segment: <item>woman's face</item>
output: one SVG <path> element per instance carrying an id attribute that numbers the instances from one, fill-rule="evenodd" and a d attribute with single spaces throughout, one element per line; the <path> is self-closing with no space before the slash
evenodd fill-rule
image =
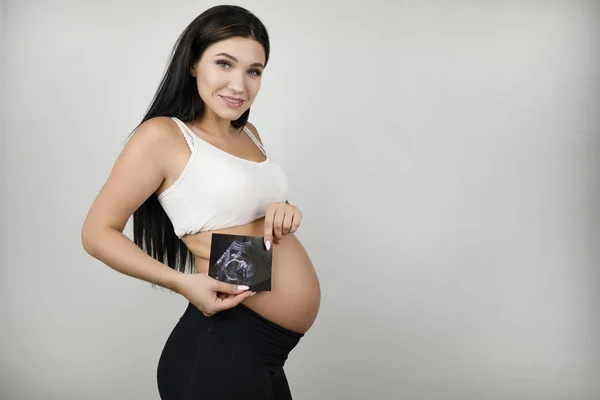
<path id="1" fill-rule="evenodd" d="M 235 37 L 215 43 L 208 47 L 192 69 L 191 73 L 196 79 L 197 87 L 200 96 L 207 108 L 221 118 L 228 120 L 236 120 L 249 109 L 259 91 L 265 62 L 265 51 L 261 44 L 254 39 Z"/>

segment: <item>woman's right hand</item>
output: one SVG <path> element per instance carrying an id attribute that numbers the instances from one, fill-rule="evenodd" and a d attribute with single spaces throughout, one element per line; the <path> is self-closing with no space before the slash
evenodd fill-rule
<path id="1" fill-rule="evenodd" d="M 255 293 L 249 290 L 247 286 L 239 286 L 219 281 L 205 274 L 200 273 L 198 274 L 182 274 L 179 279 L 177 286 L 177 292 L 183 296 L 201 311 L 205 316 L 210 317 L 216 313 L 236 306 L 247 298 Z"/>

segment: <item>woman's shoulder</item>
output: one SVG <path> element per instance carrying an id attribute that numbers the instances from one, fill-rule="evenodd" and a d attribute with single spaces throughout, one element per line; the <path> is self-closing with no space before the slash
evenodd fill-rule
<path id="1" fill-rule="evenodd" d="M 166 136 L 170 136 L 178 130 L 176 123 L 169 117 L 163 116 L 154 117 L 147 120 L 142 123 L 136 128 L 132 137 L 139 136 L 143 136 L 147 140 L 158 140 Z"/>
<path id="2" fill-rule="evenodd" d="M 134 146 L 153 147 L 161 148 L 178 141 L 181 134 L 175 122 L 169 117 L 160 116 L 148 119 L 139 125 L 134 131 L 129 140 Z"/>
<path id="3" fill-rule="evenodd" d="M 175 122 L 168 117 L 155 117 L 145 121 L 138 126 L 130 136 L 124 149 L 130 154 L 137 154 L 141 157 L 152 159 L 155 162 L 165 162 L 182 148 L 182 143 L 185 146 L 181 133 Z"/>
<path id="4" fill-rule="evenodd" d="M 263 142 L 259 134 L 257 129 L 253 124 L 248 121 L 245 126 L 249 129 L 260 143 L 263 144 Z"/>

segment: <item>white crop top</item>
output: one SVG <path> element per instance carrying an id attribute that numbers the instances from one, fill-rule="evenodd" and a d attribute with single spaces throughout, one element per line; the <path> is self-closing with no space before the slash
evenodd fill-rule
<path id="1" fill-rule="evenodd" d="M 218 148 L 199 137 L 179 119 L 172 118 L 180 128 L 191 151 L 191 155 L 179 178 L 167 189 L 158 196 L 158 200 L 173 224 L 175 233 L 180 238 L 188 234 L 232 227 L 247 224 L 265 216 L 267 206 L 271 203 L 285 200 L 289 181 L 282 169 L 269 155 L 261 144 L 247 127 L 242 128 L 266 157 L 265 161 L 255 162 L 238 157 Z"/>

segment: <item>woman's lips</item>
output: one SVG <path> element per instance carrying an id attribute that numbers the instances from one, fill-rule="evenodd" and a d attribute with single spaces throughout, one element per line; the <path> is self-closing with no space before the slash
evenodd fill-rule
<path id="1" fill-rule="evenodd" d="M 228 107 L 233 108 L 238 108 L 242 106 L 244 102 L 244 100 L 232 98 L 233 97 L 228 97 L 219 95 L 219 96 Z"/>

